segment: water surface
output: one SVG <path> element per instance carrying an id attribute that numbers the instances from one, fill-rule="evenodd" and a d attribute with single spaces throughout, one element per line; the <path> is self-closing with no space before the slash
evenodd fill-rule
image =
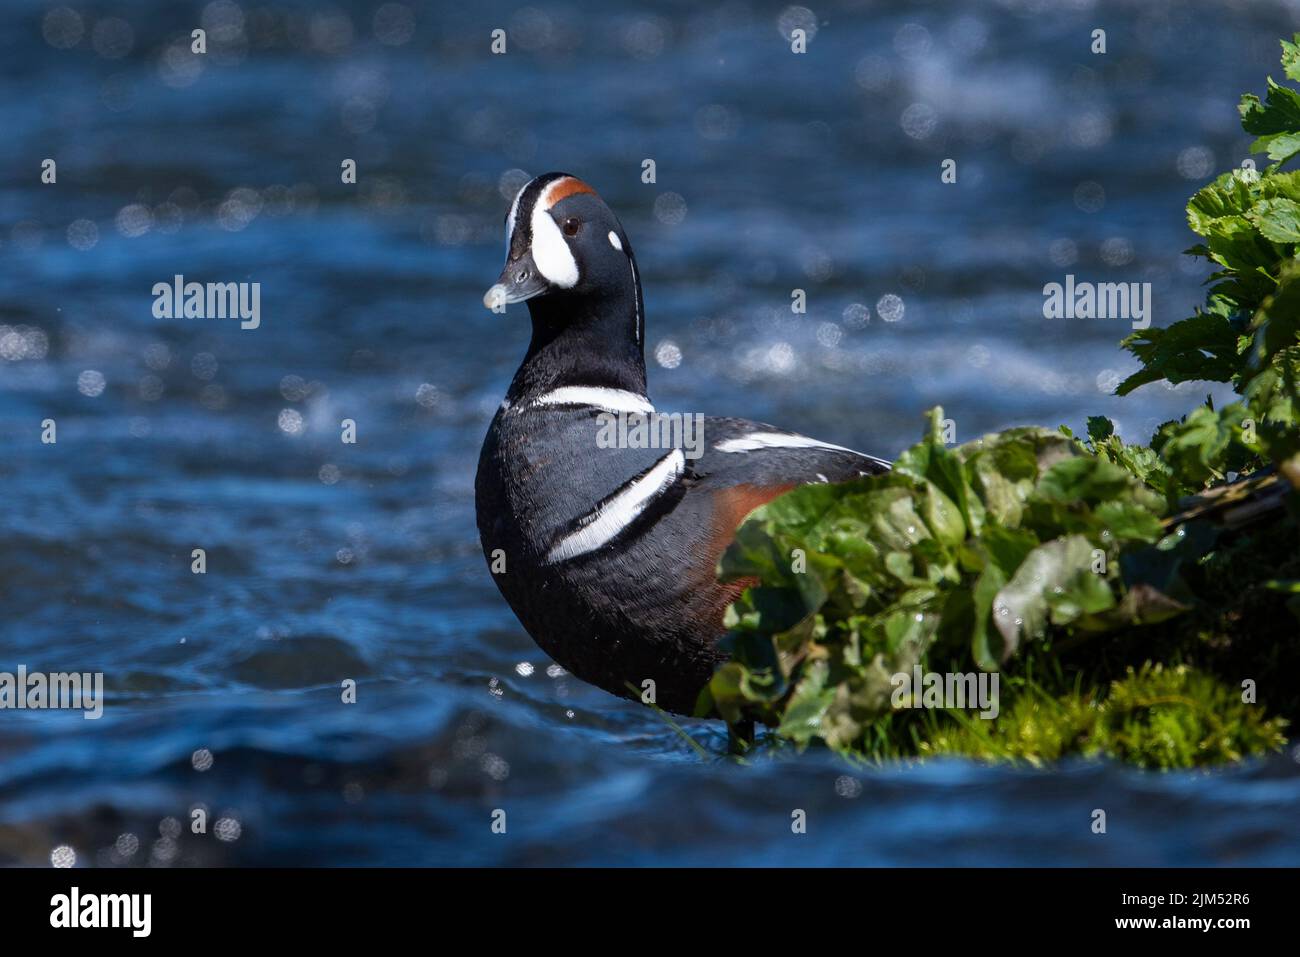
<path id="1" fill-rule="evenodd" d="M 1300 20 L 1291 3 L 817 3 L 815 17 L 763 3 L 649 5 L 619 13 L 591 0 L 525 8 L 490 0 L 453 11 L 391 4 L 77 3 L 72 13 L 30 3 L 0 21 L 0 535 L 0 670 L 104 671 L 109 699 L 101 721 L 59 712 L 0 712 L 0 864 L 46 864 L 58 847 L 82 865 L 291 864 L 1294 864 L 1300 770 L 1288 754 L 1211 774 L 1152 774 L 1088 763 L 1037 771 L 957 762 L 863 770 L 815 752 L 730 764 L 714 724 L 683 722 L 706 756 L 658 716 L 573 680 L 540 654 L 496 593 L 477 544 L 471 484 L 481 438 L 527 343 L 523 311 L 493 317 L 479 299 L 500 268 L 504 209 L 523 176 L 564 168 L 592 182 L 623 218 L 645 282 L 651 395 L 662 409 L 751 416 L 890 457 L 919 436 L 924 409 L 942 403 L 962 440 L 1009 425 L 1071 425 L 1107 413 L 1135 440 L 1222 386 L 1149 387 L 1125 401 L 1108 393 L 1135 365 L 1116 348 L 1124 321 L 1042 319 L 1043 284 L 1079 279 L 1151 283 L 1156 325 L 1189 315 L 1208 270 L 1185 257 L 1184 200 L 1201 182 L 1248 156 L 1234 101 L 1277 69 L 1277 40 Z M 151 288 L 174 277 L 261 283 L 261 325 L 153 317 Z M 196 23 L 208 29 L 209 53 L 193 58 L 185 39 Z M 808 54 L 792 55 L 781 27 L 812 33 Z M 193 807 L 204 806 L 217 833 L 188 833 Z M 207 549 L 207 575 L 190 574 L 192 548 Z M 487 52 L 495 27 L 510 37 L 506 56 Z M 1092 809 L 1108 811 L 1108 835 L 1090 833 Z M 57 158 L 57 184 L 39 183 L 43 158 Z M 340 183 L 342 159 L 358 161 L 358 184 Z M 1108 53 L 1089 53 L 1095 27 L 1107 29 Z M 357 444 L 339 442 L 341 419 L 357 422 Z M 944 158 L 958 160 L 958 183 L 939 181 Z M 45 418 L 57 421 L 57 445 L 38 442 Z M 808 834 L 791 834 L 792 810 L 808 812 Z M 357 681 L 357 703 L 340 702 L 342 679 Z M 507 811 L 507 834 L 490 833 L 493 810 Z M 807 291 L 807 314 L 790 312 L 794 288 Z M 640 181 L 645 158 L 656 160 L 657 182 Z"/>

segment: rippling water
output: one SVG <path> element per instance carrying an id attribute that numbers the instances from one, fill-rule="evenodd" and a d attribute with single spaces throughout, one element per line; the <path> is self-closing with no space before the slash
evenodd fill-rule
<path id="1" fill-rule="evenodd" d="M 479 299 L 500 268 L 502 214 L 524 175 L 565 168 L 592 182 L 624 219 L 645 281 L 652 394 L 661 408 L 752 416 L 889 456 L 916 438 L 924 408 L 941 402 L 964 438 L 1018 423 L 1081 425 L 1088 414 L 1107 413 L 1134 439 L 1221 387 L 1150 388 L 1123 402 L 1106 394 L 1134 365 L 1115 348 L 1125 322 L 1042 320 L 1042 285 L 1065 278 L 1151 282 L 1156 325 L 1180 319 L 1200 300 L 1206 269 L 1184 258 L 1183 202 L 1197 185 L 1248 155 L 1234 101 L 1278 71 L 1276 38 L 1297 28 L 1296 6 L 1270 3 L 815 4 L 816 15 L 763 3 L 665 4 L 619 14 L 592 0 L 527 8 L 491 1 L 446 14 L 415 5 L 27 4 L 0 21 L 4 171 L 0 188 L 0 670 L 104 671 L 109 703 L 99 722 L 66 712 L 0 712 L 0 863 L 106 864 L 700 864 L 1295 863 L 1300 772 L 1289 755 L 1212 774 L 1147 774 L 1097 764 L 1027 772 L 958 762 L 858 770 L 816 753 L 731 764 L 713 724 L 683 723 L 705 755 L 659 717 L 565 676 L 535 648 L 495 591 L 476 543 L 471 480 L 482 435 L 527 342 L 523 312 L 491 316 Z M 193 281 L 260 281 L 262 324 L 153 318 L 151 288 L 179 273 Z M 809 32 L 809 53 L 791 55 L 782 28 Z M 188 833 L 194 806 L 209 812 L 212 834 Z M 207 29 L 208 54 L 187 52 L 193 26 Z M 507 55 L 487 53 L 495 27 L 507 29 Z M 207 575 L 190 574 L 192 548 L 207 549 Z M 358 184 L 339 183 L 342 159 L 358 161 Z M 807 290 L 807 315 L 790 313 L 791 289 Z M 1088 52 L 1096 26 L 1107 29 L 1107 55 Z M 358 444 L 339 442 L 341 419 L 356 420 Z M 43 158 L 57 159 L 57 184 L 39 182 Z M 1088 829 L 1096 807 L 1108 810 L 1108 835 Z M 790 833 L 794 808 L 809 812 L 808 834 Z M 939 182 L 943 159 L 958 160 L 958 183 Z M 341 679 L 356 679 L 357 703 L 340 703 Z M 57 421 L 57 445 L 38 441 L 45 418 Z M 507 811 L 507 835 L 490 832 L 494 809 Z M 640 182 L 644 158 L 656 160 L 657 183 Z"/>

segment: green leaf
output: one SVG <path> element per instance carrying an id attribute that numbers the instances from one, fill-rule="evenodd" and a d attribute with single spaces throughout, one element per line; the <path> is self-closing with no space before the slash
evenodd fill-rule
<path id="1" fill-rule="evenodd" d="M 1088 456 L 1080 456 L 1054 464 L 1041 478 L 1033 496 L 1038 500 L 1054 504 L 1067 506 L 1079 503 L 1093 504 L 1119 495 L 1131 488 L 1133 479 L 1126 471 L 1104 459 Z"/>
<path id="2" fill-rule="evenodd" d="M 1239 470 L 1247 464 L 1253 453 L 1240 442 L 1244 421 L 1248 416 L 1244 406 L 1233 402 L 1219 411 L 1202 405 L 1179 421 L 1163 425 L 1153 440 L 1153 446 L 1184 484 L 1197 489 L 1212 479 L 1222 478 L 1228 471 Z"/>
<path id="3" fill-rule="evenodd" d="M 1174 383 L 1197 380 L 1212 381 L 1229 381 L 1241 366 L 1238 357 L 1238 334 L 1225 317 L 1209 313 L 1201 313 L 1162 329 L 1154 327 L 1134 333 L 1124 340 L 1123 345 L 1143 363 L 1143 369 L 1124 380 L 1116 390 L 1116 395 L 1125 396 L 1141 385 L 1162 379 Z"/>
<path id="4" fill-rule="evenodd" d="M 1300 33 L 1292 38 L 1297 42 L 1280 41 L 1283 52 L 1281 62 L 1287 77 L 1294 81 L 1300 82 L 1300 44 Z"/>
<path id="5" fill-rule="evenodd" d="M 1239 105 L 1243 128 L 1247 132 L 1258 135 L 1300 131 L 1300 94 L 1290 88 L 1279 85 L 1268 77 L 1265 102 L 1261 102 L 1256 96 L 1249 94 L 1243 96 Z"/>
<path id="6" fill-rule="evenodd" d="M 1261 200 L 1254 205 L 1247 217 L 1260 231 L 1265 238 L 1277 243 L 1293 243 L 1300 242 L 1300 205 L 1290 199 L 1281 197 Z M 1293 152 L 1300 151 L 1300 134 L 1296 134 L 1297 143 Z"/>
<path id="7" fill-rule="evenodd" d="M 1109 418 L 1102 416 L 1092 416 L 1087 419 L 1087 428 L 1089 440 L 1095 444 L 1114 436 L 1114 425 Z"/>
<path id="8" fill-rule="evenodd" d="M 806 743 L 818 733 L 823 717 L 834 699 L 836 689 L 827 686 L 829 669 L 825 661 L 816 661 L 806 668 L 785 709 L 782 720 L 777 729 L 778 733 L 799 743 Z"/>
<path id="9" fill-rule="evenodd" d="M 996 565 L 1002 572 L 1004 577 L 1010 577 L 1033 549 L 1039 544 L 1039 540 L 1031 531 L 992 525 L 985 528 L 980 539 L 980 544 L 989 564 Z"/>
<path id="10" fill-rule="evenodd" d="M 1262 152 L 1267 154 L 1270 159 L 1278 163 L 1284 163 L 1300 152 L 1300 132 L 1281 132 L 1261 137 L 1252 144 L 1252 152 Z"/>
<path id="11" fill-rule="evenodd" d="M 1186 208 L 1189 227 L 1199 235 L 1206 236 L 1218 224 L 1225 220 L 1240 219 L 1253 203 L 1252 179 L 1243 171 L 1234 171 L 1222 175 L 1196 192 L 1188 202 Z"/>
<path id="12" fill-rule="evenodd" d="M 1282 351 L 1300 344 L 1300 264 L 1293 260 L 1285 265 L 1280 273 L 1278 290 L 1263 302 L 1252 323 L 1254 333 L 1249 352 L 1251 370 L 1247 380 L 1269 367 Z"/>
<path id="13" fill-rule="evenodd" d="M 1187 611 L 1189 606 L 1176 600 L 1148 584 L 1139 584 L 1128 590 L 1118 604 L 1111 608 L 1087 616 L 1080 621 L 1081 626 L 1094 630 L 1110 630 L 1124 627 L 1154 624 L 1171 619 Z"/>
<path id="14" fill-rule="evenodd" d="M 923 512 L 927 525 L 935 539 L 946 545 L 956 546 L 966 539 L 966 526 L 960 511 L 951 499 L 930 482 L 926 482 L 922 494 Z"/>
<path id="15" fill-rule="evenodd" d="M 971 593 L 973 623 L 972 627 L 971 646 L 972 655 L 979 668 L 985 671 L 996 671 L 1001 659 L 1014 650 L 1003 642 L 1000 650 L 996 653 L 991 643 L 993 611 L 997 597 L 1007 583 L 1008 576 L 997 563 L 990 563 L 979 576 Z"/>
<path id="16" fill-rule="evenodd" d="M 1104 580 L 1092 571 L 1094 545 L 1081 535 L 1072 535 L 1042 544 L 1031 552 L 1008 583 L 998 591 L 993 603 L 993 621 L 1004 640 L 1002 661 L 1017 650 L 1024 641 L 1041 638 L 1045 633 L 1051 611 L 1055 608 L 1062 624 L 1087 611 L 1096 611 L 1108 607 L 1100 592 L 1103 588 L 1112 605 L 1114 598 Z"/>
<path id="17" fill-rule="evenodd" d="M 1159 517 L 1148 508 L 1133 502 L 1113 501 L 1103 503 L 1096 508 L 1095 515 L 1097 520 L 1101 525 L 1114 539 L 1125 542 L 1143 542 L 1152 543 L 1160 539 L 1164 532 L 1164 527 Z"/>

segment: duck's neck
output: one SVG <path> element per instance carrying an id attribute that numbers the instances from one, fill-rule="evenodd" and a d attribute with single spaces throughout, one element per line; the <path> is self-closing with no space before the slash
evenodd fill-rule
<path id="1" fill-rule="evenodd" d="M 630 281 L 603 293 L 551 293 L 528 302 L 532 320 L 532 337 L 527 353 L 507 393 L 507 400 L 513 405 L 568 385 L 626 390 L 640 396 L 647 395 L 643 340 L 643 315 L 639 281 L 634 269 Z"/>

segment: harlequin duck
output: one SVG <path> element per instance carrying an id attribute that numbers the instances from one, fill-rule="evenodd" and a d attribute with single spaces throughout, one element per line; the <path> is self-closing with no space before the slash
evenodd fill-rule
<path id="1" fill-rule="evenodd" d="M 531 315 L 532 341 L 485 438 L 476 477 L 476 510 L 481 543 L 498 586 L 527 631 L 550 657 L 578 677 L 622 697 L 641 696 L 652 680 L 656 705 L 687 715 L 724 655 L 717 649 L 724 611 L 748 583 L 718 583 L 715 566 L 742 520 L 754 509 L 800 484 L 841 481 L 889 470 L 887 461 L 753 421 L 700 416 L 702 442 L 693 447 L 618 447 L 646 442 L 600 442 L 600 430 L 620 416 L 635 425 L 657 415 L 647 395 L 641 286 L 631 245 L 617 218 L 590 186 L 574 176 L 554 171 L 531 180 L 515 196 L 506 218 L 507 261 L 483 302 L 495 311 L 526 300 Z"/>

